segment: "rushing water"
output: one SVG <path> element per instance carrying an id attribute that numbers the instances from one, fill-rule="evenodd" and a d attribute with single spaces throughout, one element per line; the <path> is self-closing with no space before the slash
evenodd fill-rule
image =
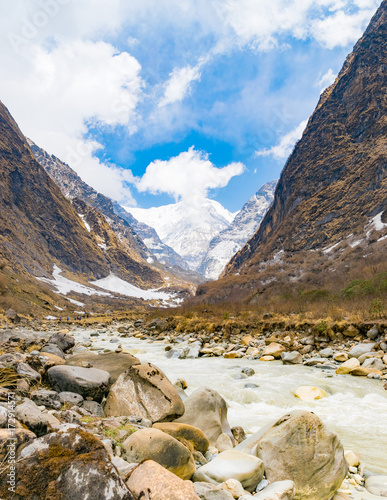
<path id="1" fill-rule="evenodd" d="M 207 386 L 218 391 L 225 399 L 229 405 L 228 418 L 231 426 L 241 425 L 247 433 L 253 433 L 266 424 L 272 422 L 291 410 L 300 409 L 312 411 L 319 416 L 329 429 L 338 434 L 345 448 L 353 450 L 366 465 L 367 469 L 374 472 L 387 473 L 387 394 L 381 382 L 364 378 L 345 375 L 337 375 L 330 371 L 298 365 L 284 365 L 280 362 L 263 362 L 258 360 L 213 358 L 185 359 L 167 359 L 165 355 L 164 344 L 157 342 L 149 342 L 133 338 L 119 338 L 119 342 L 125 350 L 135 355 L 143 362 L 151 362 L 161 368 L 173 383 L 178 378 L 184 378 L 188 384 L 187 395 L 200 386 Z M 322 388 L 329 393 L 329 397 L 311 402 L 304 402 L 294 396 L 294 392 L 301 385 L 309 385 Z M 105 349 L 114 350 L 118 344 L 111 342 L 113 335 L 106 333 L 97 338 L 89 337 L 89 331 L 77 335 L 79 341 L 92 341 L 92 349 Z M 255 374 L 245 379 L 238 379 L 242 368 L 247 366 L 255 369 Z M 245 388 L 246 384 L 256 384 L 256 388 Z"/>

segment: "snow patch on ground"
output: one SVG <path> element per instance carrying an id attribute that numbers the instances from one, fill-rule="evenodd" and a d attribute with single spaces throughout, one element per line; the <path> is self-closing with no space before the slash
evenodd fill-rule
<path id="1" fill-rule="evenodd" d="M 44 318 L 47 320 L 56 320 L 57 318 L 57 317 L 50 315 L 49 315 Z"/>
<path id="2" fill-rule="evenodd" d="M 171 298 L 170 295 L 164 292 L 160 292 L 154 289 L 152 290 L 143 290 L 131 284 L 112 274 L 111 274 L 105 278 L 103 278 L 89 283 L 109 291 L 123 295 L 131 297 L 142 298 L 146 300 L 167 300 Z"/>
<path id="3" fill-rule="evenodd" d="M 96 290 L 76 282 L 68 279 L 61 275 L 62 271 L 57 265 L 54 265 L 53 275 L 53 279 L 47 278 L 36 278 L 52 286 L 60 293 L 66 295 L 71 292 L 79 293 L 86 295 L 91 295 L 110 296 L 110 294 L 108 293 Z"/>
<path id="4" fill-rule="evenodd" d="M 329 247 L 324 249 L 323 251 L 325 254 L 329 253 L 341 243 L 341 241 L 339 241 L 339 242 Z"/>
<path id="5" fill-rule="evenodd" d="M 91 233 L 91 228 L 90 226 L 85 219 L 85 216 L 80 214 L 78 214 L 79 216 L 82 220 L 85 226 L 89 233 L 90 231 Z"/>
<path id="6" fill-rule="evenodd" d="M 381 219 L 382 215 L 383 215 L 383 211 L 373 217 L 369 223 L 370 226 L 373 226 L 373 229 L 379 231 L 385 228 L 387 228 L 387 223 L 383 223 Z"/>

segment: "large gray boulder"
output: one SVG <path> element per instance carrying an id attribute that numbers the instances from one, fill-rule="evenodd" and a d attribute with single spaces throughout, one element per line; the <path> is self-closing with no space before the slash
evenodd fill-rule
<path id="1" fill-rule="evenodd" d="M 62 365 L 50 368 L 47 373 L 49 381 L 53 389 L 59 392 L 73 392 L 79 394 L 85 398 L 90 396 L 93 400 L 100 401 L 109 389 L 110 381 L 110 374 L 105 371 L 93 368 L 86 368 Z"/>
<path id="2" fill-rule="evenodd" d="M 109 391 L 104 410 L 106 416 L 135 416 L 150 419 L 152 423 L 166 421 L 171 421 L 181 416 L 184 412 L 184 405 L 176 389 L 162 371 L 154 365 L 149 363 L 145 364 L 132 366 L 129 370 L 120 375 Z"/>
<path id="3" fill-rule="evenodd" d="M 182 479 L 190 479 L 196 470 L 195 462 L 191 453 L 187 447 L 171 436 L 157 429 L 151 428 L 142 429 L 134 433 L 125 440 L 122 444 L 123 449 L 122 454 L 123 458 L 130 463 L 139 463 L 145 460 L 153 460 Z"/>
<path id="4" fill-rule="evenodd" d="M 210 445 L 214 446 L 218 438 L 221 434 L 225 434 L 229 436 L 232 442 L 234 441 L 230 426 L 227 419 L 227 404 L 220 394 L 214 390 L 204 387 L 195 390 L 184 402 L 185 411 L 183 416 L 175 422 L 185 423 L 201 429 L 209 441 Z"/>
<path id="5" fill-rule="evenodd" d="M 377 343 L 369 342 L 367 343 L 360 343 L 353 347 L 348 353 L 350 358 L 358 358 L 363 355 L 372 351 L 372 350 L 376 344 Z"/>
<path id="6" fill-rule="evenodd" d="M 291 480 L 295 483 L 296 493 L 294 499 L 329 500 L 339 488 L 346 475 L 348 466 L 344 456 L 344 450 L 336 434 L 329 431 L 318 417 L 310 412 L 298 410 L 285 415 L 271 426 L 267 426 L 237 446 L 236 449 L 260 457 L 265 465 L 265 473 L 269 482 Z"/>
<path id="7" fill-rule="evenodd" d="M 118 472 L 108 459 L 107 453 L 101 441 L 93 435 L 78 428 L 73 428 L 68 425 L 58 431 L 34 440 L 23 448 L 17 456 L 16 467 L 16 491 L 10 497 L 9 493 L 6 473 L 0 476 L 0 497 L 15 500 L 49 500 L 58 499 L 84 500 L 88 498 L 96 500 L 135 500 L 120 478 Z"/>
<path id="8" fill-rule="evenodd" d="M 111 377 L 111 383 L 113 384 L 121 374 L 132 367 L 132 366 L 141 364 L 138 358 L 128 353 L 122 353 L 110 352 L 97 354 L 92 352 L 86 352 L 71 356 L 66 361 L 65 365 L 82 366 L 86 363 L 91 365 L 91 367 L 103 370 L 109 372 Z"/>

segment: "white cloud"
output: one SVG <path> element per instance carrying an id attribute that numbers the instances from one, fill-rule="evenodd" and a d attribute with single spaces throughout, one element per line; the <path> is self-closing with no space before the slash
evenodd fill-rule
<path id="1" fill-rule="evenodd" d="M 164 95 L 159 104 L 160 107 L 177 102 L 181 102 L 189 91 L 193 82 L 201 79 L 201 68 L 205 61 L 201 60 L 195 67 L 188 66 L 178 69 L 176 67 L 170 75 L 170 79 L 166 82 L 165 86 Z"/>
<path id="2" fill-rule="evenodd" d="M 224 24 L 232 29 L 240 44 L 247 45 L 258 50 L 267 50 L 277 45 L 280 35 L 289 35 L 298 39 L 314 38 L 324 46 L 330 49 L 339 46 L 345 46 L 356 41 L 362 33 L 366 24 L 378 6 L 379 0 L 273 0 L 269 2 L 265 0 L 228 0 L 219 4 L 219 12 Z M 354 14 L 350 11 L 354 4 L 359 10 Z"/>
<path id="3" fill-rule="evenodd" d="M 332 69 L 329 69 L 326 73 L 319 78 L 315 85 L 316 87 L 320 87 L 321 91 L 321 93 L 334 82 L 337 76 L 333 71 Z"/>
<path id="4" fill-rule="evenodd" d="M 349 14 L 341 10 L 334 13 L 334 14 L 323 19 L 318 19 L 311 22 L 311 31 L 315 39 L 324 46 L 330 49 L 339 46 L 346 46 L 358 40 L 361 36 L 364 30 L 365 25 L 369 20 L 374 10 L 365 9 L 367 10 L 361 10 L 355 14 Z"/>
<path id="5" fill-rule="evenodd" d="M 258 156 L 271 156 L 277 160 L 283 160 L 287 159 L 297 141 L 301 138 L 307 124 L 307 120 L 300 123 L 296 128 L 292 130 L 287 134 L 282 137 L 277 145 L 272 147 L 269 149 L 264 149 L 256 152 L 255 154 L 258 158 Z"/>
<path id="6" fill-rule="evenodd" d="M 0 83 L 0 95 L 19 124 L 24 134 L 49 152 L 54 154 L 74 168 L 85 181 L 108 196 L 133 202 L 132 196 L 125 182 L 131 178 L 129 172 L 110 165 L 100 163 L 93 155 L 101 146 L 85 136 L 90 125 L 114 126 L 118 124 L 126 125 L 131 133 L 136 130 L 136 107 L 142 91 L 141 67 L 137 60 L 126 52 L 120 53 L 111 45 L 102 41 L 96 42 L 77 40 L 73 42 L 59 44 L 48 50 L 34 43 L 29 44 L 23 48 L 23 54 L 9 63 Z"/>
<path id="7" fill-rule="evenodd" d="M 241 175 L 245 169 L 243 163 L 232 163 L 222 168 L 216 168 L 208 158 L 206 153 L 197 151 L 192 147 L 187 151 L 166 161 L 157 160 L 148 166 L 145 173 L 142 177 L 135 180 L 136 188 L 141 192 L 149 192 L 153 194 L 167 193 L 177 201 L 181 200 L 187 203 L 198 203 L 207 196 L 208 191 L 212 189 L 225 187 L 234 176 Z"/>

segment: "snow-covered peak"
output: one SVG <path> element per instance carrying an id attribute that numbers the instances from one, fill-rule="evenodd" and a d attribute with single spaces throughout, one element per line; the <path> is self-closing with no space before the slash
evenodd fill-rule
<path id="1" fill-rule="evenodd" d="M 191 269 L 196 270 L 199 266 L 203 257 L 208 249 L 208 245 L 214 236 L 227 227 L 233 221 L 235 214 L 231 213 L 218 202 L 214 200 L 204 199 L 195 204 L 183 201 L 173 204 L 146 209 L 125 207 L 136 219 L 154 228 L 163 242 L 171 247 L 189 263 Z"/>

